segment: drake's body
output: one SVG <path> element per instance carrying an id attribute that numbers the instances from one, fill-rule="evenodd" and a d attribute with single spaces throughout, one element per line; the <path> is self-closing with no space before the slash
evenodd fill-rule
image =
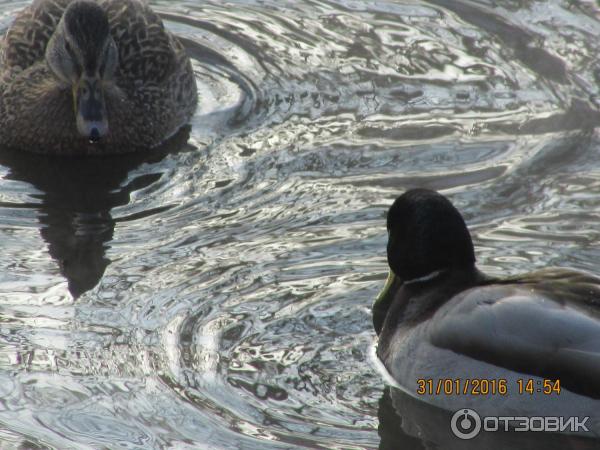
<path id="1" fill-rule="evenodd" d="M 431 380 L 433 392 L 428 386 L 422 399 L 450 410 L 471 407 L 483 415 L 561 415 L 590 416 L 588 425 L 600 435 L 600 278 L 584 273 L 565 269 L 548 269 L 516 277 L 497 279 L 486 276 L 476 268 L 470 237 L 461 216 L 444 197 L 431 191 L 413 190 L 400 197 L 388 216 L 390 277 L 386 286 L 374 305 L 374 326 L 379 335 L 377 354 L 391 375 L 406 392 L 417 396 L 418 379 Z M 560 380 L 561 392 L 543 393 L 545 379 Z M 439 380 L 452 380 L 453 394 L 436 393 Z M 489 395 L 472 395 L 480 379 L 489 387 Z M 491 386 L 501 382 L 507 387 L 505 395 Z M 535 392 L 531 394 L 522 388 L 531 379 Z M 418 251 L 419 257 L 401 256 Z M 449 233 L 441 232 L 445 227 L 453 228 Z"/>

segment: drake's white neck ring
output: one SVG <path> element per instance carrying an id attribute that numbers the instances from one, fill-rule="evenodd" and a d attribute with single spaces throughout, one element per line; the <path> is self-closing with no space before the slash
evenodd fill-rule
<path id="1" fill-rule="evenodd" d="M 416 278 L 409 280 L 404 281 L 403 284 L 407 285 L 419 283 L 428 281 L 432 280 L 436 278 L 444 272 L 444 270 L 439 270 L 430 273 L 418 278 Z"/>

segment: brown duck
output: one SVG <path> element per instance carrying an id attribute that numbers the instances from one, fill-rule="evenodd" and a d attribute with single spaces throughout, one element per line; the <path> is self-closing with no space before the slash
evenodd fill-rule
<path id="1" fill-rule="evenodd" d="M 197 103 L 197 91 L 190 61 L 180 41 L 166 30 L 159 16 L 140 0 L 36 0 L 30 6 L 19 12 L 2 43 L 0 58 L 0 147 L 40 153 L 81 155 L 119 153 L 146 150 L 162 143 L 189 122 Z"/>

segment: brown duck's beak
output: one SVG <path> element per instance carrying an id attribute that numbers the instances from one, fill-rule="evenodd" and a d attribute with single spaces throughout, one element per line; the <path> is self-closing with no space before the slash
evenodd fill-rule
<path id="1" fill-rule="evenodd" d="M 76 115 L 76 124 L 80 135 L 88 139 L 91 143 L 95 143 L 101 140 L 108 132 L 108 122 L 106 116 L 106 109 L 102 82 L 98 76 L 88 76 L 84 75 L 73 89 L 74 106 Z"/>

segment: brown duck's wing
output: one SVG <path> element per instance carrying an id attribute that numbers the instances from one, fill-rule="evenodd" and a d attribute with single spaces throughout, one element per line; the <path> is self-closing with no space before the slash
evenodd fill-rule
<path id="1" fill-rule="evenodd" d="M 574 392 L 600 399 L 600 295 L 599 280 L 585 276 L 551 276 L 543 282 L 539 272 L 538 277 L 531 275 L 531 284 L 498 284 L 470 289 L 456 296 L 436 313 L 431 322 L 430 339 L 433 344 L 473 358 L 518 372 L 553 379 L 560 379 L 562 386 Z M 582 285 L 566 283 L 578 278 Z"/>
<path id="2" fill-rule="evenodd" d="M 25 69 L 43 59 L 47 44 L 55 29 L 66 7 L 72 0 L 35 0 L 32 4 L 20 11 L 8 31 L 2 44 L 2 50 L 0 58 L 0 66 L 6 69 Z"/>
<path id="3" fill-rule="evenodd" d="M 159 85 L 164 81 L 177 69 L 181 56 L 185 54 L 184 50 L 177 40 L 166 30 L 160 17 L 143 2 L 138 0 L 106 0 L 99 2 L 107 11 L 109 18 L 111 34 L 118 48 L 119 64 L 117 79 L 117 84 L 125 84 L 141 82 L 145 85 Z"/>

